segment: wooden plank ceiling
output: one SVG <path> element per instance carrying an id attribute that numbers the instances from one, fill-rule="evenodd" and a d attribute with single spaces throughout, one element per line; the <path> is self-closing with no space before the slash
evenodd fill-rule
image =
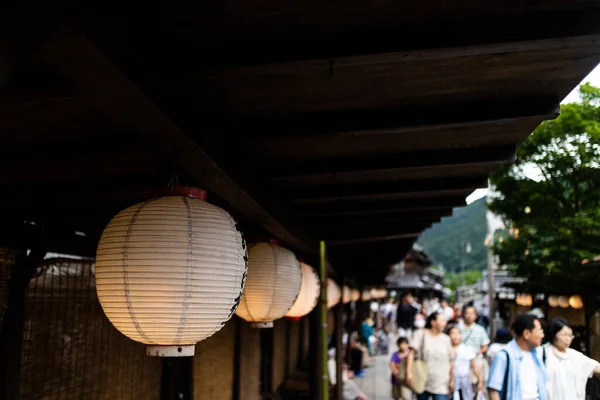
<path id="1" fill-rule="evenodd" d="M 93 243 L 112 214 L 143 197 L 146 188 L 166 185 L 176 175 L 180 183 L 207 188 L 213 201 L 233 213 L 251 238 L 273 234 L 309 260 L 320 238 L 330 243 L 330 258 L 337 273 L 363 284 L 381 284 L 390 264 L 401 259 L 421 232 L 460 205 L 473 189 L 485 186 L 488 174 L 513 158 L 516 146 L 542 121 L 557 116 L 559 102 L 600 60 L 600 1 L 471 1 L 307 1 L 231 0 L 211 3 L 179 0 L 147 3 L 143 10 L 123 2 L 100 1 L 49 10 L 47 18 L 29 19 L 26 10 L 4 10 L 4 54 L 9 55 L 0 71 L 0 82 L 5 82 L 0 100 L 1 203 L 13 221 L 32 220 L 68 235 L 51 234 L 54 248 L 63 248 L 73 230 L 86 232 L 90 244 L 79 252 L 93 252 Z"/>

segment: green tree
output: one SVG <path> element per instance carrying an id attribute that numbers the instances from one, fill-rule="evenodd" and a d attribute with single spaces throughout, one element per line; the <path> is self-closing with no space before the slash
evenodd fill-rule
<path id="1" fill-rule="evenodd" d="M 532 292 L 577 292 L 595 296 L 600 280 L 600 271 L 583 266 L 582 261 L 600 254 L 600 89 L 587 84 L 580 87 L 582 101 L 561 106 L 561 115 L 555 120 L 543 122 L 524 142 L 518 149 L 515 163 L 497 171 L 490 180 L 500 195 L 491 201 L 489 208 L 505 219 L 506 225 L 512 227 L 512 233 L 500 243 L 496 243 L 494 250 L 500 258 L 501 263 L 512 267 L 517 275 L 528 278 L 527 284 Z"/>

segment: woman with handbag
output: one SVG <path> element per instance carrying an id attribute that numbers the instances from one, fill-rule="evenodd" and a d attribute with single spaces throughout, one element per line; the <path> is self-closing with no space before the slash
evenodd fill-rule
<path id="1" fill-rule="evenodd" d="M 434 312 L 428 318 L 424 329 L 415 332 L 410 345 L 411 351 L 408 356 L 406 368 L 406 384 L 418 395 L 418 400 L 447 400 L 449 394 L 453 393 L 454 383 L 452 362 L 453 356 L 450 338 L 443 332 L 447 323 L 445 317 L 441 314 Z"/>

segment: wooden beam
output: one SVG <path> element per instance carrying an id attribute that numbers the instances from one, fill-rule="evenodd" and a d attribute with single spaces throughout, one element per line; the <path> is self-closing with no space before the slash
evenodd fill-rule
<path id="1" fill-rule="evenodd" d="M 234 208 L 259 224 L 272 234 L 293 247 L 309 252 L 315 252 L 317 248 L 316 242 L 303 232 L 299 224 L 290 217 L 277 202 L 272 200 L 267 193 L 262 190 L 258 182 L 246 181 L 243 187 L 232 179 L 167 115 L 97 48 L 79 32 L 65 29 L 44 49 L 43 56 L 46 61 L 59 71 L 83 93 L 86 98 L 103 110 L 121 125 L 134 132 L 149 143 L 165 158 L 173 161 L 198 181 L 200 185 L 222 198 Z"/>
<path id="2" fill-rule="evenodd" d="M 62 12 L 62 8 L 58 2 L 15 1 L 0 4 L 0 89 L 8 82 L 11 75 L 19 66 L 27 62 L 51 35 L 56 31 Z"/>
<path id="3" fill-rule="evenodd" d="M 430 218 L 434 219 L 452 215 L 452 209 L 447 209 L 446 205 L 441 207 L 428 207 L 409 209 L 398 209 L 394 208 L 388 209 L 385 208 L 372 210 L 360 210 L 337 212 L 331 210 L 322 212 L 309 212 L 301 214 L 301 218 L 308 220 L 316 220 L 323 219 L 335 221 L 337 220 L 360 219 L 372 219 L 374 220 L 390 218 L 401 218 L 412 219 L 413 216 L 417 219 L 423 219 Z"/>
<path id="4" fill-rule="evenodd" d="M 360 196 L 371 196 L 393 194 L 415 195 L 413 197 L 432 197 L 426 195 L 431 192 L 450 191 L 460 190 L 461 191 L 487 187 L 487 176 L 471 177 L 448 179 L 415 180 L 392 182 L 383 182 L 349 185 L 323 186 L 318 186 L 286 189 L 286 194 L 294 200 L 306 200 L 328 198 L 350 198 Z"/>
<path id="5" fill-rule="evenodd" d="M 300 138 L 313 138 L 333 137 L 349 139 L 358 135 L 370 135 L 387 133 L 404 134 L 412 134 L 436 130 L 454 130 L 470 127 L 484 127 L 495 124 L 524 123 L 532 120 L 538 123 L 542 120 L 555 118 L 560 114 L 559 100 L 553 96 L 532 97 L 501 99 L 492 99 L 475 102 L 461 102 L 441 107 L 434 105 L 372 110 L 348 110 L 306 114 L 293 117 L 270 117 L 266 119 L 245 120 L 231 123 L 227 128 L 233 132 L 240 132 L 240 138 L 256 147 L 266 145 L 270 142 L 282 143 Z"/>
<path id="6" fill-rule="evenodd" d="M 337 247 L 344 246 L 350 246 L 358 244 L 362 244 L 376 242 L 388 241 L 400 239 L 412 239 L 416 240 L 420 236 L 421 232 L 413 233 L 381 236 L 357 237 L 352 239 L 336 240 L 332 240 L 328 241 L 329 246 Z"/>
<path id="7" fill-rule="evenodd" d="M 378 212 L 382 210 L 415 211 L 419 211 L 424 210 L 428 211 L 437 210 L 444 210 L 449 211 L 453 208 L 465 205 L 465 196 L 456 197 L 443 197 L 432 199 L 422 199 L 418 201 L 410 200 L 376 201 L 340 201 L 334 204 L 320 205 L 321 204 L 311 205 L 296 205 L 301 214 L 326 213 L 353 213 Z"/>
<path id="8" fill-rule="evenodd" d="M 442 168 L 455 165 L 496 164 L 503 162 L 510 162 L 514 160 L 516 150 L 514 145 L 498 147 L 463 149 L 429 152 L 416 152 L 405 154 L 392 154 L 358 158 L 353 157 L 330 160 L 323 160 L 281 163 L 277 165 L 263 166 L 262 171 L 269 170 L 273 178 L 284 178 L 289 181 L 294 176 L 303 176 L 344 173 L 360 172 L 364 171 L 414 169 L 419 168 L 440 167 Z"/>
<path id="9" fill-rule="evenodd" d="M 317 223 L 325 221 L 329 224 L 334 225 L 348 223 L 354 223 L 359 224 L 367 222 L 370 223 L 387 223 L 408 224 L 416 222 L 426 222 L 433 223 L 437 222 L 443 217 L 452 214 L 448 211 L 420 212 L 411 212 L 401 211 L 396 212 L 373 214 L 343 215 L 323 216 L 315 217 L 306 219 L 312 223 Z"/>
<path id="10" fill-rule="evenodd" d="M 418 18 L 412 20 L 392 19 L 388 22 L 366 27 L 365 23 L 350 25 L 344 28 L 333 29 L 326 33 L 307 35 L 305 30 L 287 31 L 285 36 L 273 35 L 259 39 L 252 35 L 224 42 L 215 43 L 214 47 L 204 47 L 201 52 L 218 54 L 222 57 L 211 59 L 213 67 L 232 67 L 291 62 L 302 60 L 329 60 L 333 58 L 387 53 L 408 52 L 431 54 L 437 49 L 443 49 L 442 57 L 457 56 L 472 54 L 494 54 L 510 52 L 517 46 L 532 51 L 544 49 L 550 46 L 564 46 L 564 41 L 598 34 L 600 30 L 600 6 L 590 6 L 566 10 L 556 10 L 525 13 L 514 12 L 497 15 L 484 16 L 480 15 L 433 19 L 429 21 Z M 400 40 L 396 38 L 411 38 L 411 40 Z M 224 47 L 229 50 L 225 53 L 221 52 Z M 419 48 L 428 50 L 418 52 Z"/>

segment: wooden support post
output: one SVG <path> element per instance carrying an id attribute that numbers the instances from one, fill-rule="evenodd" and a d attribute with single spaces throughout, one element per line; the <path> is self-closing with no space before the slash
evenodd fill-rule
<path id="1" fill-rule="evenodd" d="M 20 396 L 20 384 L 22 345 L 24 330 L 26 306 L 26 296 L 28 285 L 36 270 L 37 265 L 45 256 L 45 250 L 33 249 L 28 257 L 25 247 L 19 252 L 9 280 L 7 306 L 0 331 L 0 398 L 8 400 L 18 400 Z"/>
<path id="2" fill-rule="evenodd" d="M 345 358 L 345 352 L 343 348 L 343 335 L 345 330 L 344 325 L 344 317 L 345 305 L 341 301 L 335 308 L 335 336 L 336 358 L 336 381 L 335 400 L 343 400 L 343 381 L 342 377 Z"/>
<path id="3" fill-rule="evenodd" d="M 232 400 L 240 400 L 241 396 L 241 386 L 242 364 L 242 323 L 240 318 L 234 315 L 233 319 L 235 324 L 234 361 L 234 376 L 233 391 Z"/>
<path id="4" fill-rule="evenodd" d="M 261 394 L 263 398 L 269 398 L 273 391 L 273 328 L 263 328 L 260 333 L 261 335 Z"/>
<path id="5" fill-rule="evenodd" d="M 192 400 L 194 397 L 194 357 L 165 357 L 162 362 L 161 400 Z"/>
<path id="6" fill-rule="evenodd" d="M 322 366 L 320 358 L 321 350 L 321 342 L 320 338 L 321 332 L 321 319 L 322 309 L 318 303 L 314 310 L 309 315 L 310 320 L 309 327 L 310 344 L 309 355 L 309 390 L 310 394 L 309 398 L 312 400 L 323 400 L 321 396 L 322 395 L 321 388 L 323 380 L 322 378 L 324 371 L 322 370 Z"/>

